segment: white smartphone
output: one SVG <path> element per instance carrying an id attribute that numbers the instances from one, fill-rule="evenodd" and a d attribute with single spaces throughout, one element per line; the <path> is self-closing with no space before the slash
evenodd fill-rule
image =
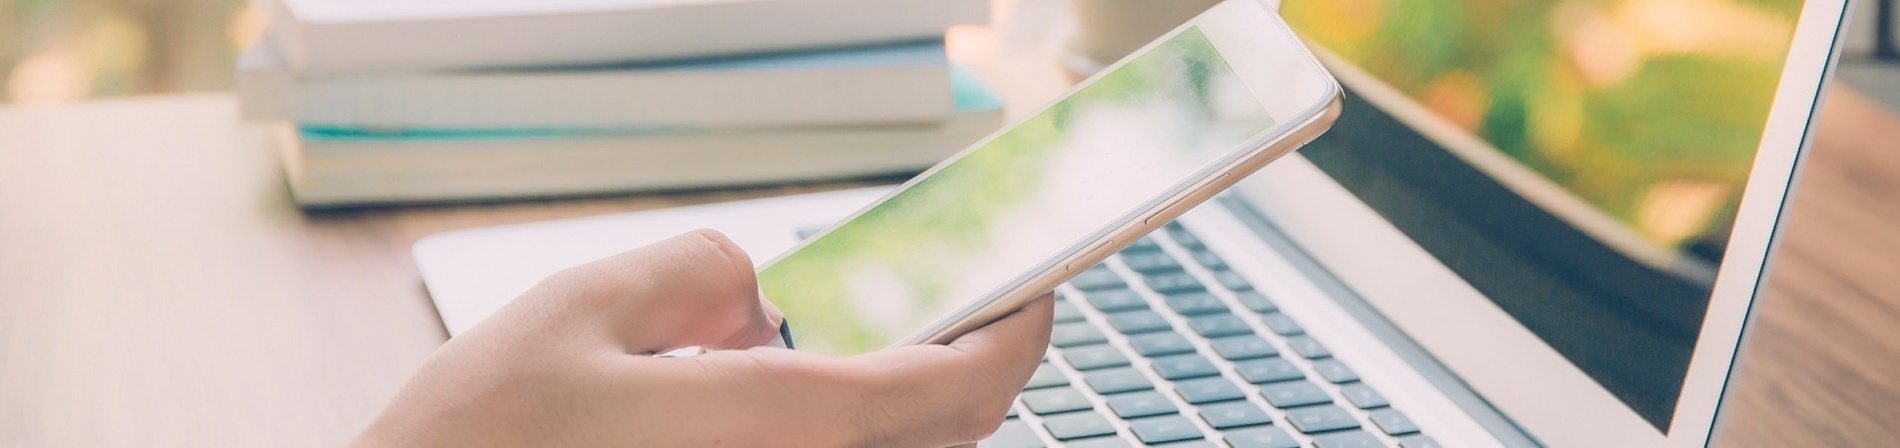
<path id="1" fill-rule="evenodd" d="M 1298 148 L 1324 132 L 1338 115 L 1340 87 L 1277 15 L 1257 0 L 1230 0 L 1216 6 L 1082 83 L 1043 109 L 1003 129 L 911 180 L 894 192 L 759 268 L 760 292 L 786 314 L 797 349 L 836 355 L 852 355 L 900 344 L 944 343 L 1013 311 L 1275 159 Z"/>

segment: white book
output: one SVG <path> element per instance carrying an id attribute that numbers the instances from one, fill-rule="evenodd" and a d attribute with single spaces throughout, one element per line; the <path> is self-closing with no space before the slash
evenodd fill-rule
<path id="1" fill-rule="evenodd" d="M 279 126 L 277 136 L 294 200 L 307 208 L 373 204 L 493 200 L 748 185 L 917 173 L 998 130 L 1004 119 L 1000 102 L 971 76 L 957 72 L 957 110 L 948 120 L 935 124 L 691 132 L 433 131 L 386 133 Z"/>
<path id="2" fill-rule="evenodd" d="M 393 129 L 427 128 L 484 129 L 645 127 L 732 128 L 867 123 L 931 122 L 944 120 L 951 113 L 950 69 L 941 40 L 833 50 L 667 64 L 630 64 L 559 69 L 504 69 L 310 77 L 293 74 L 266 38 L 253 45 L 238 61 L 236 79 L 241 115 L 249 119 L 292 121 L 306 126 Z"/>
<path id="3" fill-rule="evenodd" d="M 989 0 L 344 0 L 250 0 L 266 17 L 291 68 L 301 74 L 407 72 L 462 68 L 541 66 L 625 61 L 661 60 L 756 53 L 938 38 L 951 26 L 988 23 Z"/>

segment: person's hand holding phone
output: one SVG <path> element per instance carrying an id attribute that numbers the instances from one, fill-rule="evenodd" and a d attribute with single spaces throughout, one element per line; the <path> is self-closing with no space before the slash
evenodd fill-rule
<path id="1" fill-rule="evenodd" d="M 1050 334 L 1053 301 L 1048 297 L 947 345 L 902 346 L 844 359 L 761 346 L 777 337 L 778 310 L 759 298 L 751 262 L 743 252 L 718 232 L 698 231 L 555 274 L 465 334 L 450 340 L 427 361 L 352 446 L 945 446 L 973 442 L 997 429 L 1010 404 L 1039 363 Z M 654 358 L 653 353 L 694 345 L 714 350 L 691 358 Z"/>

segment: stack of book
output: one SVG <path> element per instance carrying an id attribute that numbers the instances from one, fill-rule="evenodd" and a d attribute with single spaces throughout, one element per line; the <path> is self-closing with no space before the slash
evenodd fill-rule
<path id="1" fill-rule="evenodd" d="M 942 38 L 949 26 L 987 22 L 989 0 L 481 0 L 444 3 L 431 0 L 252 0 L 270 19 L 266 35 L 240 58 L 236 67 L 242 117 L 274 122 L 291 190 L 297 203 L 313 207 L 368 204 L 505 199 L 738 185 L 897 174 L 924 169 L 999 128 L 1003 118 L 1000 103 L 972 74 L 948 62 Z"/>

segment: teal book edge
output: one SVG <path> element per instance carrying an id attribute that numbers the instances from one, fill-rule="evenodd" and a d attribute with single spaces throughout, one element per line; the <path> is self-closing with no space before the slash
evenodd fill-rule
<path id="1" fill-rule="evenodd" d="M 690 128 L 623 128 L 584 130 L 562 129 L 507 129 L 485 130 L 451 129 L 413 129 L 391 130 L 312 126 L 300 126 L 299 137 L 307 142 L 333 142 L 338 143 L 407 140 L 506 139 L 536 139 L 574 137 L 652 135 L 697 131 Z M 964 67 L 951 65 L 951 77 L 953 106 L 957 115 L 1001 109 L 1003 103 L 973 72 Z M 939 43 L 937 51 L 942 51 Z"/>

